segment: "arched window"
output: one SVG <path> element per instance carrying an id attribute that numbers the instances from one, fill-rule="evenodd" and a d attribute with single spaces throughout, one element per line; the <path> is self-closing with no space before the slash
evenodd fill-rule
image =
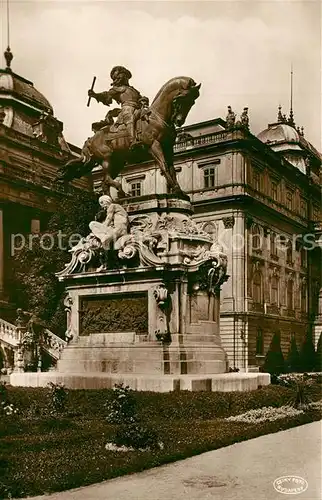
<path id="1" fill-rule="evenodd" d="M 290 278 L 287 283 L 287 309 L 292 310 L 293 310 L 293 289 L 294 287 L 293 282 Z"/>
<path id="2" fill-rule="evenodd" d="M 256 271 L 253 277 L 253 299 L 254 303 L 262 303 L 262 275 L 260 271 Z"/>
<path id="3" fill-rule="evenodd" d="M 271 282 L 271 304 L 278 305 L 279 303 L 279 281 L 277 277 L 275 276 L 273 276 Z"/>
<path id="4" fill-rule="evenodd" d="M 252 228 L 251 239 L 252 237 L 252 249 L 255 250 L 261 250 L 262 248 L 262 238 L 260 228 L 256 223 Z"/>
<path id="5" fill-rule="evenodd" d="M 263 332 L 261 328 L 258 328 L 257 332 L 256 341 L 256 355 L 263 355 L 264 353 L 264 341 Z"/>

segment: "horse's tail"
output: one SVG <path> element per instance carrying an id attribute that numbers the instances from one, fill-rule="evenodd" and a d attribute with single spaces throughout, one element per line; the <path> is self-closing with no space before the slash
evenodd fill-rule
<path id="1" fill-rule="evenodd" d="M 82 149 L 80 157 L 73 159 L 69 161 L 59 169 L 56 179 L 57 182 L 69 182 L 74 179 L 82 177 L 88 175 L 92 170 L 95 167 L 96 163 L 90 150 L 90 137 L 85 143 Z"/>

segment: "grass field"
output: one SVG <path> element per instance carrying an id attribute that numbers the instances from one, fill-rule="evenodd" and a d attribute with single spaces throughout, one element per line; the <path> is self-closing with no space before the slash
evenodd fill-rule
<path id="1" fill-rule="evenodd" d="M 254 391 L 241 393 L 179 392 L 165 394 L 155 393 L 133 393 L 139 419 L 142 424 L 154 429 L 163 445 L 163 449 L 121 452 L 105 450 L 105 445 L 112 439 L 118 425 L 108 423 L 105 403 L 111 396 L 111 390 L 69 391 L 65 407 L 58 413 L 52 414 L 48 389 L 30 389 L 8 388 L 8 400 L 19 412 L 0 419 L 0 498 L 21 497 L 59 491 L 85 485 L 163 464 L 258 436 L 314 421 L 320 419 L 320 410 L 312 408 L 297 416 L 285 418 L 272 422 L 268 421 L 256 424 L 230 422 L 224 419 L 232 415 L 237 415 L 251 409 L 267 406 L 279 407 L 289 403 L 295 397 L 293 389 L 273 385 Z M 315 401 L 321 398 L 321 384 L 312 384 L 305 389 L 308 399 Z"/>

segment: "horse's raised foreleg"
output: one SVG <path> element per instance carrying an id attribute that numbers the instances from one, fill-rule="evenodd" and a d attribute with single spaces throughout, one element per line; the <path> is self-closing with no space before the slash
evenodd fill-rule
<path id="1" fill-rule="evenodd" d="M 168 192 L 181 192 L 181 189 L 178 183 L 173 178 L 170 174 L 168 170 L 163 151 L 161 146 L 158 141 L 154 141 L 150 147 L 150 151 L 152 155 L 160 169 L 162 173 L 165 177 L 167 182 Z"/>

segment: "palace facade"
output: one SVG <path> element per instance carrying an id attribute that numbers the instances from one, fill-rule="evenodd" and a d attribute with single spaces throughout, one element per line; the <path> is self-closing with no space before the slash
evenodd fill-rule
<path id="1" fill-rule="evenodd" d="M 5 54 L 7 65 L 6 69 L 0 69 L 0 318 L 12 318 L 14 305 L 10 302 L 10 273 L 14 235 L 21 234 L 26 235 L 43 231 L 50 216 L 58 207 L 66 193 L 53 182 L 59 167 L 74 155 L 78 153 L 79 149 L 66 142 L 63 135 L 63 123 L 54 117 L 54 112 L 50 103 L 34 86 L 32 82 L 13 72 L 11 68 L 12 53 L 8 49 Z M 88 189 L 88 180 L 75 182 L 77 188 Z"/>
<path id="2" fill-rule="evenodd" d="M 230 366 L 245 370 L 257 369 L 262 365 L 274 332 L 280 333 L 282 350 L 286 356 L 293 335 L 299 348 L 306 333 L 312 334 L 315 344 L 322 329 L 321 272 L 321 163 L 322 155 L 304 138 L 303 131 L 295 127 L 292 112 L 288 120 L 279 110 L 277 121 L 271 124 L 256 137 L 241 122 L 229 127 L 227 122 L 219 118 L 185 127 L 179 131 L 175 148 L 175 167 L 180 186 L 190 196 L 194 209 L 194 218 L 220 242 L 228 256 L 228 281 L 222 286 L 220 331 L 223 345 L 228 355 Z M 166 193 L 166 180 L 151 160 L 140 164 L 128 166 L 122 176 L 123 189 L 131 194 L 138 203 L 152 193 Z"/>

